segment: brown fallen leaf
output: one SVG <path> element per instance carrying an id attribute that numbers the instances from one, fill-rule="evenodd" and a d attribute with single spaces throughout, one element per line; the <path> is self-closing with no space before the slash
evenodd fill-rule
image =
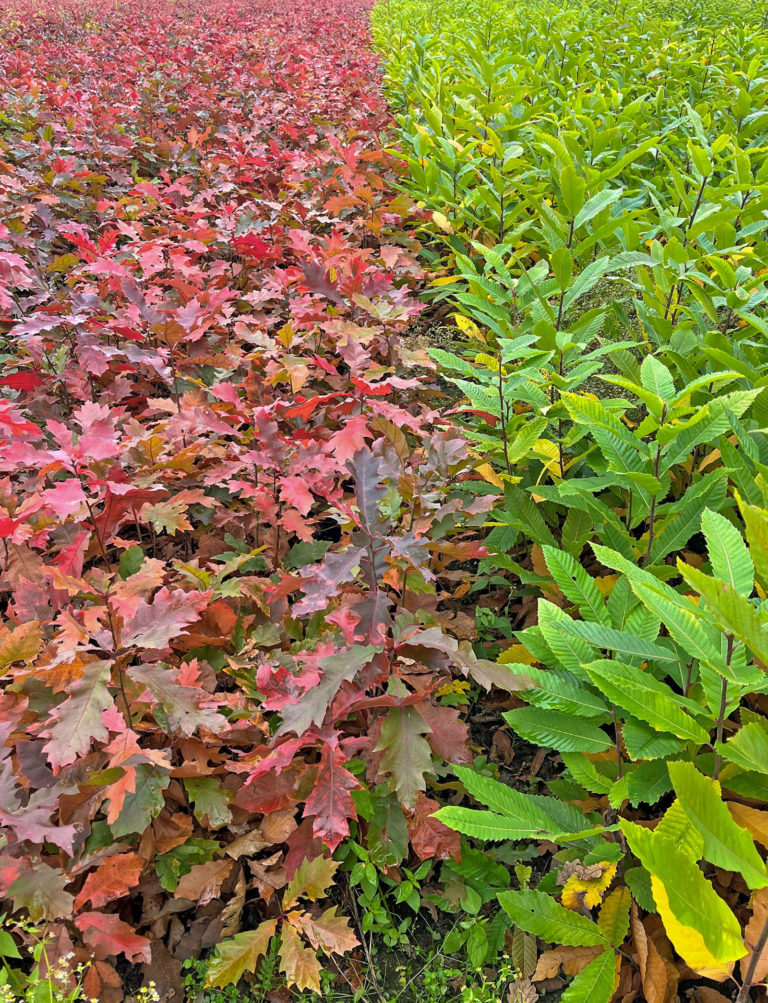
<path id="1" fill-rule="evenodd" d="M 266 902 L 270 900 L 274 891 L 283 887 L 288 883 L 284 866 L 275 866 L 282 861 L 282 853 L 279 850 L 264 860 L 248 860 L 248 866 L 251 872 L 255 884 L 261 896 Z"/>
<path id="2" fill-rule="evenodd" d="M 221 912 L 221 921 L 223 926 L 222 937 L 234 936 L 240 929 L 240 919 L 245 902 L 246 890 L 246 882 L 242 869 L 238 864 L 237 869 L 237 878 L 233 895 Z"/>
<path id="3" fill-rule="evenodd" d="M 535 982 L 556 977 L 561 966 L 564 974 L 574 976 L 578 974 L 604 950 L 600 946 L 592 947 L 577 946 L 579 947 L 560 947 L 543 952 L 539 957 L 536 968 L 532 977 Z"/>
<path id="4" fill-rule="evenodd" d="M 745 943 L 748 949 L 748 954 L 740 960 L 740 972 L 744 978 L 750 965 L 753 953 L 768 918 L 768 888 L 762 888 L 754 893 L 751 900 L 752 914 L 745 928 Z M 768 943 L 762 951 L 753 976 L 753 984 L 762 982 L 768 973 Z"/>
<path id="5" fill-rule="evenodd" d="M 260 828 L 256 828 L 238 837 L 223 848 L 225 853 L 233 859 L 237 859 L 241 857 L 249 857 L 261 850 L 272 845 L 271 841 L 264 838 L 264 836 Z"/>
<path id="6" fill-rule="evenodd" d="M 151 962 L 143 967 L 143 981 L 145 985 L 151 981 L 155 983 L 155 987 L 162 1003 L 169 1003 L 173 1000 L 179 1003 L 184 999 L 183 981 L 181 976 L 182 966 L 180 961 L 173 958 L 165 944 L 161 941 L 157 941 L 152 944 L 152 953 Z"/>
<path id="7" fill-rule="evenodd" d="M 648 951 L 646 965 L 641 972 L 643 991 L 647 1003 L 670 1003 L 676 988 L 676 978 L 672 985 L 668 976 L 667 965 L 658 950 L 653 940 L 649 938 L 647 944 Z"/>
<path id="8" fill-rule="evenodd" d="M 271 844 L 285 842 L 288 838 L 297 828 L 297 824 L 295 816 L 295 809 L 287 808 L 270 813 L 263 818 L 260 828 L 264 838 Z"/>
<path id="9" fill-rule="evenodd" d="M 506 729 L 500 728 L 494 732 L 491 745 L 490 756 L 491 761 L 507 765 L 511 764 L 514 758 L 514 748 L 510 736 L 507 734 Z"/>
<path id="10" fill-rule="evenodd" d="M 768 811 L 759 810 L 750 806 L 735 802 L 725 802 L 732 817 L 737 824 L 746 829 L 755 840 L 768 849 Z"/>
<path id="11" fill-rule="evenodd" d="M 167 810 L 163 810 L 152 823 L 153 844 L 154 852 L 158 854 L 166 853 L 178 846 L 186 842 L 193 832 L 193 822 L 191 817 L 180 812 L 170 815 Z"/>
<path id="12" fill-rule="evenodd" d="M 539 999 L 539 993 L 530 978 L 522 978 L 516 980 L 510 984 L 507 997 L 507 1003 L 536 1003 Z"/>
<path id="13" fill-rule="evenodd" d="M 181 878 L 174 893 L 174 898 L 184 898 L 196 903 L 198 907 L 203 906 L 218 896 L 222 884 L 229 874 L 233 866 L 233 862 L 229 859 L 218 859 L 199 864 L 193 866 L 189 872 Z"/>
<path id="14" fill-rule="evenodd" d="M 731 1003 L 731 999 L 711 987 L 696 987 L 688 992 L 689 1003 Z"/>

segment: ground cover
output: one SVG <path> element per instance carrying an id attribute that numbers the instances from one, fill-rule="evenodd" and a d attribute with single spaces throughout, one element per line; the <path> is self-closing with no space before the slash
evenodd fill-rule
<path id="1" fill-rule="evenodd" d="M 428 3 L 394 0 L 374 8 L 374 32 L 387 69 L 387 92 L 398 121 L 397 150 L 409 170 L 403 185 L 432 216 L 418 230 L 432 271 L 432 299 L 455 310 L 456 349 L 430 351 L 459 394 L 455 407 L 486 466 L 481 472 L 505 497 L 489 515 L 488 551 L 473 587 L 487 596 L 479 623 L 517 679 L 519 701 L 504 717 L 514 734 L 557 754 L 564 768 L 546 782 L 548 797 L 529 797 L 459 767 L 470 801 L 437 812 L 450 827 L 494 845 L 530 838 L 555 856 L 543 877 L 529 874 L 497 898 L 518 930 L 555 945 L 529 970 L 531 994 L 544 974 L 575 973 L 564 1000 L 674 999 L 685 985 L 700 1000 L 746 999 L 766 974 L 765 845 L 765 721 L 766 613 L 766 311 L 768 159 L 766 155 L 766 32 L 760 12 L 709 5 Z"/>
<path id="2" fill-rule="evenodd" d="M 417 244 L 405 231 L 409 200 L 392 194 L 378 139 L 387 117 L 368 40 L 368 12 L 357 3 L 12 4 L 4 7 L 0 69 L 0 293 L 4 368 L 0 377 L 2 768 L 0 893 L 12 920 L 0 943 L 14 991 L 23 997 L 27 951 L 37 951 L 39 977 L 84 962 L 83 993 L 110 1003 L 154 979 L 157 994 L 182 993 L 182 962 L 214 952 L 202 980 L 226 987 L 268 959 L 273 987 L 320 988 L 320 954 L 340 958 L 385 920 L 392 927 L 383 887 L 401 894 L 400 926 L 419 907 L 418 886 L 405 880 L 402 861 L 459 860 L 459 836 L 429 817 L 438 806 L 427 790 L 449 763 L 472 761 L 459 708 L 468 696 L 453 674 L 489 679 L 497 669 L 441 628 L 439 602 L 471 584 L 466 562 L 483 553 L 476 533 L 490 503 L 470 490 L 475 460 L 463 435 L 434 408 L 433 362 L 399 338 L 419 310 Z M 34 944 L 45 928 L 45 954 Z"/>
<path id="3" fill-rule="evenodd" d="M 760 10 L 729 5 L 460 3 L 388 0 L 371 13 L 390 111 L 379 89 L 366 8 L 344 0 L 287 7 L 275 1 L 91 6 L 77 0 L 64 6 L 5 5 L 2 26 L 0 295 L 4 372 L 0 375 L 2 768 L 0 891 L 8 917 L 0 936 L 8 999 L 159 998 L 287 1003 L 292 993 L 367 998 L 527 1003 L 542 999 L 717 1003 L 754 998 L 768 970 L 766 648 L 768 516 L 766 33 Z"/>

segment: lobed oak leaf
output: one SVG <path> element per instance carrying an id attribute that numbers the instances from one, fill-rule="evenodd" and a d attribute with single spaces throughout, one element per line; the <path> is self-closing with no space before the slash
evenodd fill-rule
<path id="1" fill-rule="evenodd" d="M 281 497 L 284 502 L 294 507 L 303 517 L 308 514 L 314 502 L 314 497 L 304 478 L 294 475 L 281 477 L 279 482 Z"/>
<path id="2" fill-rule="evenodd" d="M 441 807 L 438 802 L 427 797 L 423 792 L 419 792 L 413 809 L 408 817 L 408 834 L 415 853 L 422 860 L 432 859 L 443 860 L 451 859 L 461 861 L 461 834 L 449 828 L 433 816 Z"/>
<path id="3" fill-rule="evenodd" d="M 366 417 L 357 415 L 349 418 L 341 428 L 332 434 L 330 440 L 335 460 L 342 466 L 350 460 L 360 451 L 365 451 L 366 439 L 372 436 Z"/>
<path id="4" fill-rule="evenodd" d="M 434 753 L 447 762 L 460 764 L 472 762 L 472 755 L 467 745 L 469 734 L 468 726 L 460 717 L 458 710 L 428 701 L 423 700 L 413 706 L 428 727 L 427 740 Z"/>
<path id="5" fill-rule="evenodd" d="M 18 371 L 0 378 L 0 386 L 4 386 L 14 390 L 25 391 L 33 390 L 37 387 L 41 386 L 43 382 L 41 378 L 34 373 L 27 371 Z"/>
<path id="6" fill-rule="evenodd" d="M 50 820 L 58 808 L 58 802 L 55 792 L 52 797 L 45 789 L 34 791 L 25 805 L 20 803 L 10 761 L 6 760 L 0 770 L 0 825 L 11 830 L 17 840 L 40 844 L 50 843 L 60 847 L 65 853 L 72 855 L 74 851 L 74 840 L 78 830 L 74 825 L 65 825 Z M 33 779 L 25 769 L 25 779 L 29 784 Z M 21 748 L 30 743 L 18 743 L 17 750 Z"/>
<path id="7" fill-rule="evenodd" d="M 96 959 L 103 960 L 107 957 L 123 954 L 131 962 L 136 961 L 148 963 L 152 960 L 150 943 L 145 937 L 138 935 L 130 925 L 122 921 L 116 914 L 91 911 L 82 913 L 74 919 L 75 926 L 81 931 L 85 943 L 92 951 Z"/>
<path id="8" fill-rule="evenodd" d="M 297 825 L 295 814 L 295 809 L 292 807 L 271 812 L 264 816 L 260 827 L 263 837 L 273 843 L 280 843 L 285 842 L 296 829 Z"/>
<path id="9" fill-rule="evenodd" d="M 127 670 L 128 677 L 145 687 L 151 698 L 154 715 L 163 728 L 171 734 L 179 732 L 185 735 L 192 735 L 200 726 L 215 731 L 226 727 L 226 717 L 204 705 L 208 696 L 201 687 L 180 685 L 178 670 L 165 667 L 162 663 L 133 666 Z"/>
<path id="10" fill-rule="evenodd" d="M 42 636 L 40 624 L 36 619 L 10 629 L 3 628 L 0 634 L 0 669 L 21 661 L 32 662 L 37 656 L 42 645 Z"/>
<path id="11" fill-rule="evenodd" d="M 143 833 L 155 817 L 160 814 L 165 805 L 163 793 L 170 783 L 169 774 L 144 762 L 134 767 L 128 767 L 128 783 L 119 782 L 112 786 L 120 788 L 119 811 L 109 813 L 108 819 L 113 836 L 118 837 L 135 833 Z"/>
<path id="12" fill-rule="evenodd" d="M 261 923 L 255 930 L 241 932 L 232 938 L 221 942 L 217 945 L 216 950 L 208 965 L 206 984 L 206 988 L 223 987 L 238 982 L 245 972 L 255 972 L 259 957 L 266 955 L 269 947 L 269 943 L 277 928 L 277 919 L 272 919 Z"/>
<path id="13" fill-rule="evenodd" d="M 407 807 L 414 807 L 419 792 L 427 788 L 424 773 L 432 771 L 433 767 L 429 744 L 424 737 L 431 729 L 412 706 L 392 707 L 382 726 L 380 739 L 375 750 L 384 753 L 381 759 L 379 769 L 381 773 L 390 773 L 391 785 L 397 792 L 402 804 Z"/>
<path id="14" fill-rule="evenodd" d="M 64 889 L 71 879 L 68 875 L 43 863 L 25 861 L 18 874 L 9 886 L 8 893 L 14 903 L 14 910 L 25 910 L 33 922 L 50 921 L 61 918 L 67 918 L 71 915 L 74 897 Z"/>
<path id="15" fill-rule="evenodd" d="M 352 950 L 359 945 L 359 941 L 350 928 L 348 918 L 337 915 L 337 907 L 333 906 L 325 911 L 318 917 L 313 917 L 308 913 L 292 914 L 292 921 L 307 938 L 315 950 L 321 949 L 327 955 L 333 953 L 342 954 Z"/>
<path id="16" fill-rule="evenodd" d="M 44 503 L 53 510 L 58 517 L 63 521 L 71 515 L 84 509 L 86 501 L 86 496 L 79 478 L 70 478 L 56 484 L 42 492 L 41 497 Z"/>
<path id="17" fill-rule="evenodd" d="M 193 865 L 189 872 L 181 877 L 174 892 L 174 897 L 187 899 L 196 903 L 198 907 L 204 906 L 212 899 L 218 897 L 222 885 L 231 871 L 233 864 L 232 859 L 219 859 Z"/>
<path id="18" fill-rule="evenodd" d="M 332 882 L 339 863 L 328 857 L 319 856 L 313 859 L 305 859 L 297 869 L 289 883 L 286 889 L 283 901 L 283 910 L 287 911 L 301 898 L 306 898 L 313 902 L 324 896 Z"/>
<path id="19" fill-rule="evenodd" d="M 256 853 L 272 845 L 271 841 L 265 839 L 259 827 L 238 837 L 223 848 L 225 853 L 227 853 L 231 858 L 236 860 L 242 857 L 248 857 L 255 856 Z"/>
<path id="20" fill-rule="evenodd" d="M 279 249 L 272 247 L 264 240 L 253 233 L 248 233 L 243 236 L 234 238 L 233 245 L 236 251 L 240 254 L 260 260 L 275 256 L 281 257 L 281 253 Z"/>
<path id="21" fill-rule="evenodd" d="M 92 908 L 98 908 L 111 901 L 129 894 L 136 886 L 140 876 L 146 865 L 146 860 L 134 852 L 107 857 L 94 872 L 89 873 L 81 890 L 75 899 L 74 908 L 79 911 L 86 903 Z"/>
<path id="22" fill-rule="evenodd" d="M 139 647 L 147 649 L 166 649 L 172 639 L 182 633 L 188 626 L 197 621 L 200 613 L 207 605 L 210 598 L 210 592 L 186 592 L 180 589 L 171 590 L 164 586 L 155 595 L 151 604 L 142 599 L 138 602 L 134 614 L 124 625 L 121 640 L 123 647 Z"/>
<path id="23" fill-rule="evenodd" d="M 312 724 L 321 725 L 330 704 L 343 683 L 352 680 L 372 659 L 381 649 L 378 645 L 354 647 L 320 659 L 318 664 L 323 670 L 323 676 L 318 683 L 295 703 L 285 705 L 282 710 L 282 724 L 275 735 L 280 736 L 291 730 L 299 736 L 303 735 Z"/>
<path id="24" fill-rule="evenodd" d="M 223 787 L 218 777 L 190 777 L 185 779 L 185 786 L 190 799 L 194 806 L 195 817 L 201 822 L 214 830 L 230 823 L 232 819 L 232 815 L 229 805 L 233 797 L 232 792 Z"/>
<path id="25" fill-rule="evenodd" d="M 81 677 L 70 686 L 68 698 L 56 707 L 52 714 L 56 722 L 47 729 L 48 742 L 44 745 L 44 750 L 52 767 L 56 769 L 71 764 L 88 752 L 92 741 L 106 742 L 109 734 L 101 715 L 115 704 L 107 686 L 110 676 L 110 666 L 108 662 L 97 661 L 87 665 Z"/>
<path id="26" fill-rule="evenodd" d="M 303 284 L 310 292 L 319 292 L 329 300 L 339 306 L 343 305 L 343 299 L 337 287 L 328 276 L 326 266 L 306 262 L 301 266 L 304 274 Z"/>
<path id="27" fill-rule="evenodd" d="M 356 569 L 365 555 L 363 548 L 357 547 L 348 547 L 345 551 L 328 554 L 321 563 L 301 570 L 302 579 L 301 588 L 305 597 L 293 605 L 294 616 L 306 616 L 322 610 L 327 606 L 329 600 L 338 594 L 341 586 L 354 579 Z"/>
<path id="28" fill-rule="evenodd" d="M 139 514 L 142 522 L 151 525 L 157 533 L 166 533 L 173 535 L 178 532 L 192 530 L 192 525 L 186 515 L 188 506 L 184 501 L 176 498 L 156 502 L 152 504 L 147 503 L 142 506 Z"/>
<path id="29" fill-rule="evenodd" d="M 357 812 L 350 791 L 360 788 L 360 784 L 354 775 L 344 768 L 345 757 L 340 749 L 334 749 L 325 742 L 318 768 L 317 779 L 305 805 L 304 816 L 314 816 L 313 827 L 313 834 L 324 841 L 332 852 L 349 832 L 348 818 L 357 819 Z"/>
<path id="30" fill-rule="evenodd" d="M 298 934 L 290 922 L 284 922 L 281 932 L 281 939 L 279 951 L 281 970 L 285 975 L 289 986 L 294 986 L 301 991 L 308 990 L 319 993 L 321 989 L 320 979 L 321 969 L 319 961 L 315 952 L 303 944 Z"/>

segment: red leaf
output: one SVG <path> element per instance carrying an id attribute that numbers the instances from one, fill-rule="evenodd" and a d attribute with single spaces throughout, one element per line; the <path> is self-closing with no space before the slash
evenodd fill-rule
<path id="1" fill-rule="evenodd" d="M 280 487 L 282 500 L 297 509 L 301 515 L 306 516 L 309 512 L 314 502 L 314 498 L 306 483 L 305 479 L 298 476 L 292 475 L 280 479 Z"/>
<path id="2" fill-rule="evenodd" d="M 331 435 L 331 443 L 336 461 L 342 465 L 352 458 L 358 451 L 366 449 L 366 437 L 371 437 L 372 433 L 364 416 L 358 415 L 348 419 L 341 429 Z"/>
<path id="3" fill-rule="evenodd" d="M 460 862 L 460 834 L 449 828 L 432 816 L 440 807 L 439 803 L 426 797 L 423 793 L 419 793 L 413 810 L 409 812 L 408 827 L 409 838 L 417 855 L 423 860 L 435 858 L 442 860 L 453 859 Z"/>
<path id="4" fill-rule="evenodd" d="M 467 724 L 461 720 L 458 710 L 424 700 L 414 705 L 415 709 L 430 728 L 426 738 L 433 751 L 448 763 L 471 763 L 473 757 L 467 746 L 469 731 Z"/>
<path id="5" fill-rule="evenodd" d="M 233 241 L 233 245 L 236 251 L 240 254 L 262 260 L 272 257 L 281 257 L 281 251 L 271 246 L 255 234 L 251 233 L 244 236 L 238 237 Z"/>
<path id="6" fill-rule="evenodd" d="M 15 390 L 30 391 L 43 384 L 42 378 L 31 372 L 24 372 L 20 371 L 1 378 L 0 379 L 0 386 L 5 386 Z"/>
<path id="7" fill-rule="evenodd" d="M 357 819 L 356 807 L 349 791 L 361 788 L 360 784 L 354 776 L 344 768 L 345 756 L 339 748 L 333 749 L 328 743 L 324 744 L 316 781 L 311 793 L 306 802 L 304 816 L 314 816 L 313 834 L 324 841 L 332 852 L 349 832 L 348 818 Z"/>
<path id="8" fill-rule="evenodd" d="M 152 649 L 166 649 L 171 640 L 183 632 L 185 628 L 198 620 L 200 612 L 206 607 L 211 593 L 189 592 L 179 589 L 172 591 L 164 587 L 156 593 L 151 604 L 142 599 L 138 603 L 134 615 L 125 624 L 121 640 L 124 648 L 134 646 Z"/>
<path id="9" fill-rule="evenodd" d="M 149 963 L 151 959 L 150 942 L 144 937 L 136 934 L 135 930 L 113 913 L 85 912 L 78 916 L 74 922 L 78 929 L 82 932 L 84 941 L 92 950 L 96 959 L 103 960 L 108 957 L 124 954 L 128 960 Z"/>

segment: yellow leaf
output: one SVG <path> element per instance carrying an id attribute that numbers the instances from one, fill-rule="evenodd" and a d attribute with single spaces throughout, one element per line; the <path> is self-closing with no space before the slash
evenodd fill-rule
<path id="1" fill-rule="evenodd" d="M 474 360 L 477 365 L 485 365 L 491 372 L 499 372 L 499 364 L 497 358 L 486 353 L 480 353 L 476 355 Z M 503 375 L 507 375 L 506 370 L 502 367 L 501 371 Z"/>
<path id="2" fill-rule="evenodd" d="M 629 920 L 629 910 L 631 902 L 631 895 L 627 886 L 614 889 L 606 898 L 600 910 L 598 924 L 613 946 L 618 947 L 622 944 L 628 932 Z"/>
<path id="3" fill-rule="evenodd" d="M 616 872 L 617 864 L 604 861 L 594 866 L 601 868 L 601 873 L 595 877 L 581 877 L 577 874 L 572 874 L 567 880 L 563 888 L 561 900 L 564 907 L 578 912 L 582 907 L 593 908 L 601 902 L 604 893 L 610 884 Z"/>
<path id="4" fill-rule="evenodd" d="M 70 253 L 57 256 L 46 268 L 46 273 L 50 274 L 58 272 L 65 272 L 72 268 L 79 263 L 80 259 L 77 254 Z"/>
<path id="5" fill-rule="evenodd" d="M 482 463 L 474 469 L 489 483 L 503 490 L 504 488 L 504 483 L 494 470 L 490 463 Z"/>
<path id="6" fill-rule="evenodd" d="M 443 231 L 451 234 L 454 233 L 454 229 L 448 218 L 442 212 L 434 211 L 432 215 L 433 222 Z"/>
<path id="7" fill-rule="evenodd" d="M 42 639 L 39 622 L 34 619 L 7 631 L 0 632 L 0 668 L 4 668 L 15 662 L 31 662 L 37 656 L 42 643 Z"/>
<path id="8" fill-rule="evenodd" d="M 517 644 L 513 644 L 499 655 L 497 661 L 502 664 L 511 663 L 518 663 L 531 665 L 536 662 L 536 658 L 523 645 Z"/>
<path id="9" fill-rule="evenodd" d="M 238 982 L 244 973 L 255 971 L 258 959 L 267 953 L 269 942 L 276 930 L 277 920 L 273 919 L 262 923 L 254 930 L 243 932 L 230 939 L 224 940 L 219 943 L 208 967 L 206 982 L 206 987 L 222 987 Z"/>
<path id="10" fill-rule="evenodd" d="M 277 337 L 280 342 L 285 348 L 289 348 L 292 342 L 295 331 L 291 322 L 289 322 L 278 330 Z"/>
<path id="11" fill-rule="evenodd" d="M 456 277 L 453 274 L 448 276 L 443 276 L 435 279 L 430 282 L 430 286 L 434 287 L 452 284 L 456 281 Z"/>
<path id="12" fill-rule="evenodd" d="M 560 475 L 559 458 L 559 450 L 557 444 L 548 440 L 540 439 L 533 445 L 531 451 L 544 460 L 544 465 L 548 472 L 552 474 Z"/>
<path id="13" fill-rule="evenodd" d="M 603 597 L 608 597 L 611 593 L 618 579 L 619 575 L 607 575 L 598 577 L 595 580 L 595 584 Z"/>
<path id="14" fill-rule="evenodd" d="M 469 318 L 461 314 L 455 313 L 453 319 L 460 331 L 474 339 L 484 341 L 485 339 L 479 327 Z"/>
<path id="15" fill-rule="evenodd" d="M 651 875 L 651 888 L 654 900 L 663 922 L 666 933 L 678 953 L 691 968 L 703 977 L 721 982 L 730 977 L 734 966 L 734 962 L 720 963 L 709 951 L 700 933 L 693 928 L 685 925 L 678 921 L 672 912 L 664 885 L 655 875 Z"/>

